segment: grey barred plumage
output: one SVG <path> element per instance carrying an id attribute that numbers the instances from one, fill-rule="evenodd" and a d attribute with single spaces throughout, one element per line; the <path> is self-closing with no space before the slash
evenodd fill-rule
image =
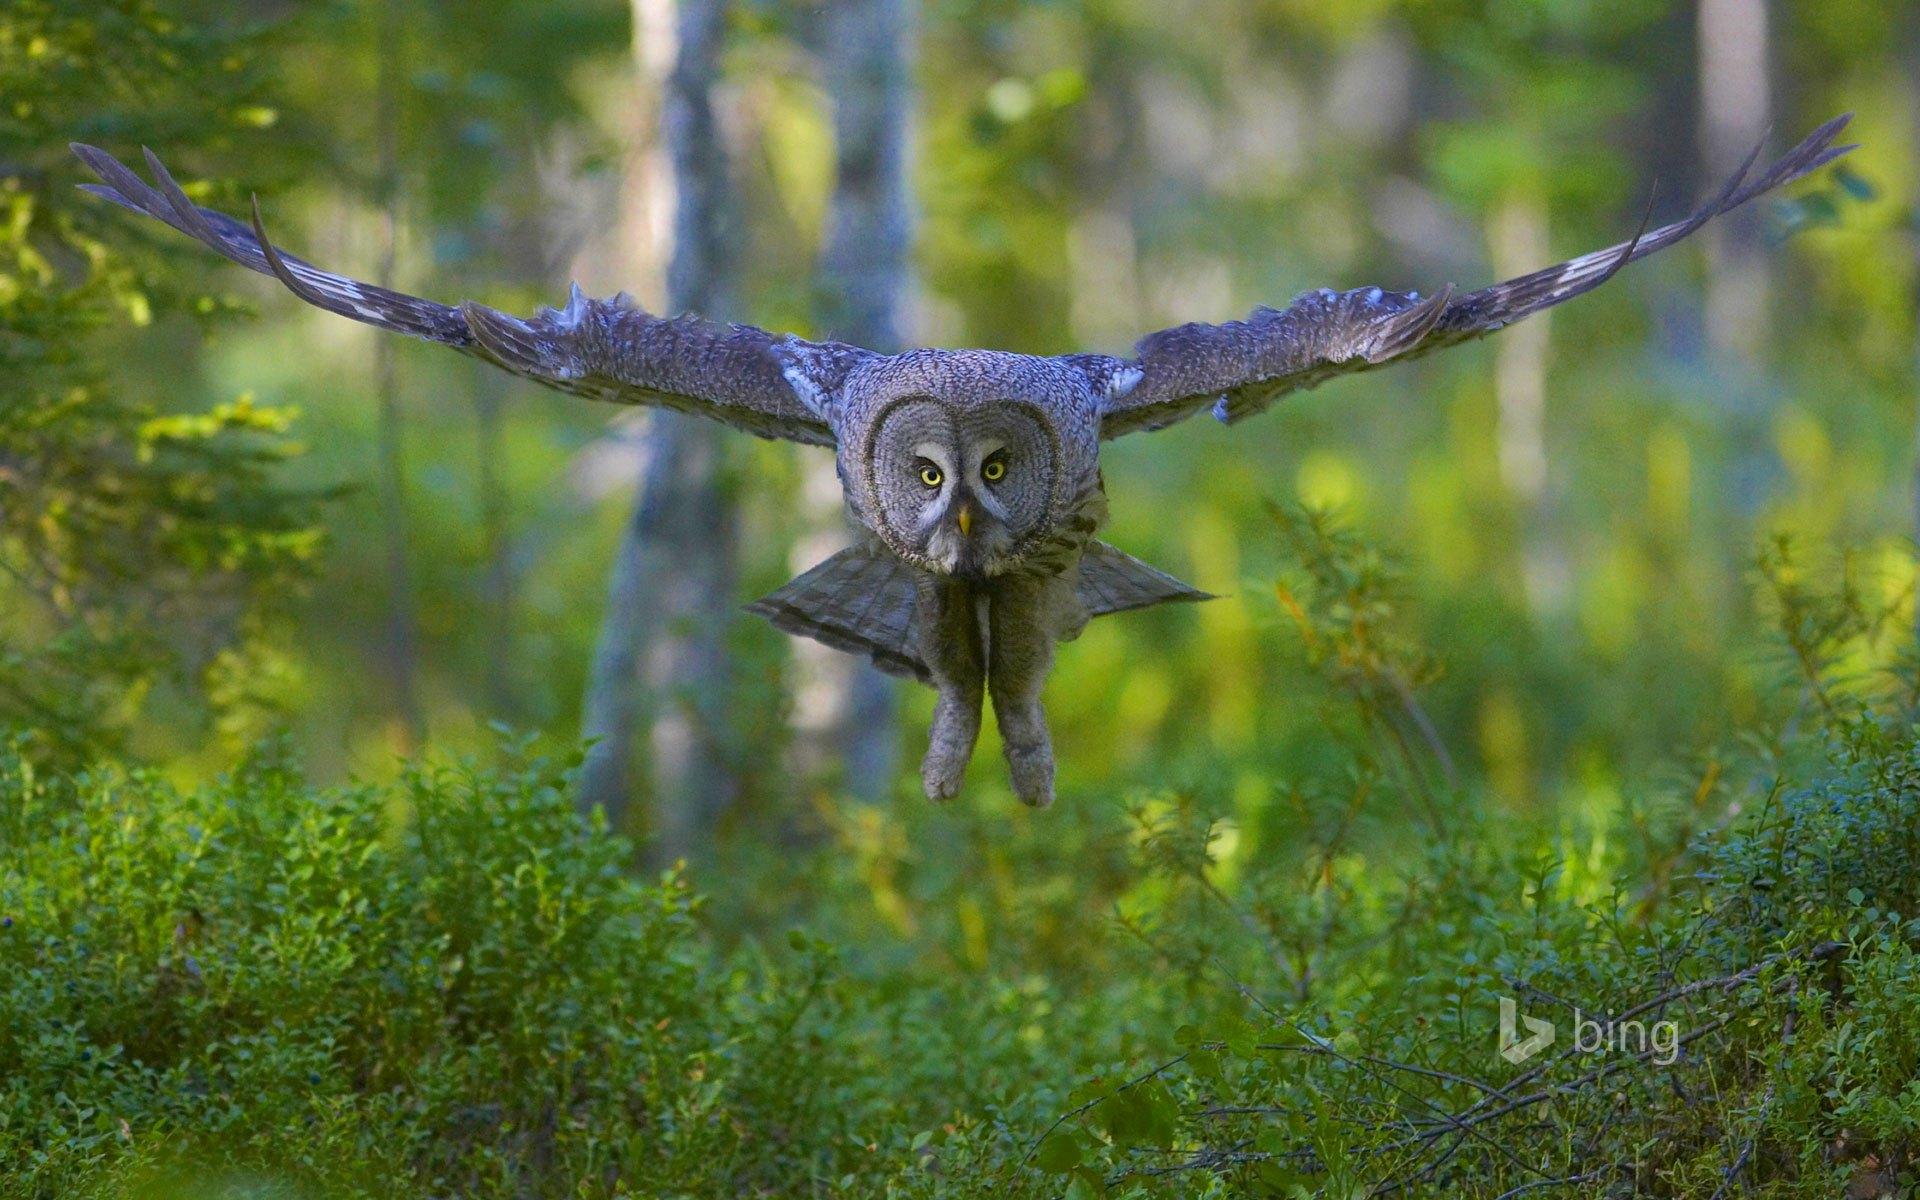
<path id="1" fill-rule="evenodd" d="M 751 607 L 781 628 L 872 659 L 880 668 L 927 682 L 939 692 L 921 781 L 930 798 L 957 795 L 979 731 L 983 698 L 991 696 L 1017 795 L 1037 806 L 1053 799 L 1054 759 L 1039 695 L 1057 642 L 1072 639 L 1092 616 L 1205 595 L 1093 538 L 1107 516 L 1100 441 L 1169 425 L 1205 409 L 1231 424 L 1317 383 L 1476 338 L 1599 286 L 1628 263 L 1682 240 L 1711 219 L 1822 166 L 1853 147 L 1833 144 L 1848 116 L 1823 125 L 1756 177 L 1748 177 L 1758 149 L 1713 199 L 1686 218 L 1589 254 L 1458 297 L 1448 285 L 1430 296 L 1372 288 L 1304 293 L 1283 310 L 1260 308 L 1244 321 L 1179 326 L 1144 337 L 1130 358 L 1088 353 L 1041 357 L 986 350 L 916 350 L 895 354 L 646 312 L 623 294 L 597 301 L 574 288 L 566 306 L 521 319 L 470 301 L 452 307 L 338 276 L 277 250 L 265 235 L 256 201 L 251 226 L 192 203 L 155 155 L 144 155 L 157 187 L 100 150 L 76 144 L 75 153 L 102 181 L 87 190 L 193 237 L 234 262 L 273 277 L 316 308 L 448 346 L 546 386 L 582 396 L 696 413 L 760 436 L 833 447 L 850 517 L 865 538 Z"/>

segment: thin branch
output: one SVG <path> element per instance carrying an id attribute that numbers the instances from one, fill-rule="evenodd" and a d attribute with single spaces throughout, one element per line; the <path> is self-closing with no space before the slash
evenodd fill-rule
<path id="1" fill-rule="evenodd" d="M 1084 1114 L 1103 1102 L 1151 1080 L 1185 1061 L 1191 1055 L 1189 1051 L 1167 1061 L 1113 1089 L 1059 1116 L 1030 1146 L 1022 1160 L 1023 1166 L 1029 1163 L 1040 1147 L 1050 1137 L 1065 1123 Z"/>
<path id="2" fill-rule="evenodd" d="M 1495 1200 L 1509 1200 L 1532 1191 L 1553 1187 L 1569 1186 L 1592 1182 L 1611 1174 L 1630 1169 L 1622 1164 L 1613 1164 L 1606 1167 L 1597 1169 L 1581 1174 L 1552 1179 L 1531 1181 L 1517 1186 L 1499 1195 Z"/>

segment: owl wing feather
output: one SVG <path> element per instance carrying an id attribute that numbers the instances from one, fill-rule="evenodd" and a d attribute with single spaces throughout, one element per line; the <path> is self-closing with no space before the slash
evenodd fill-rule
<path id="1" fill-rule="evenodd" d="M 664 318 L 647 313 L 623 293 L 607 299 L 588 299 L 576 285 L 565 308 L 544 308 L 524 320 L 470 301 L 453 307 L 327 272 L 274 247 L 263 230 L 256 198 L 250 227 L 227 215 L 192 204 L 156 155 L 144 152 L 157 188 L 102 150 L 76 143 L 71 149 L 103 182 L 80 185 L 92 194 L 165 223 L 241 265 L 274 277 L 308 304 L 376 327 L 440 343 L 557 390 L 618 403 L 657 406 L 704 416 L 760 436 L 831 446 L 830 390 L 798 386 L 785 364 L 797 359 L 806 362 L 810 380 L 842 375 L 870 352 L 838 343 L 813 343 L 738 324 L 721 327 L 692 316 Z"/>
<path id="2" fill-rule="evenodd" d="M 1336 293 L 1328 288 L 1303 294 L 1284 310 L 1260 307 L 1246 320 L 1215 325 L 1192 323 L 1154 333 L 1139 342 L 1134 360 L 1109 359 L 1108 378 L 1136 380 L 1131 387 L 1113 388 L 1101 414 L 1101 437 L 1110 439 L 1131 432 L 1160 429 L 1208 408 L 1227 424 L 1264 410 L 1281 395 L 1314 386 L 1334 376 L 1362 371 L 1484 336 L 1525 317 L 1596 288 L 1627 264 L 1679 242 L 1715 217 L 1815 170 L 1855 147 L 1832 144 L 1852 115 L 1846 113 L 1824 124 L 1755 178 L 1747 179 L 1759 147 L 1713 199 L 1682 220 L 1639 234 L 1625 242 L 1457 297 L 1450 286 L 1424 299 L 1417 293 L 1368 288 Z"/>

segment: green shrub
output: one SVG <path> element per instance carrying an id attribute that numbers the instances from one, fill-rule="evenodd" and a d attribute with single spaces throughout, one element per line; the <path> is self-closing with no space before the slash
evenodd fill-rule
<path id="1" fill-rule="evenodd" d="M 1526 1184 L 1687 1197 L 1745 1179 L 1770 1196 L 1822 1196 L 1898 1173 L 1920 1147 L 1920 959 L 1913 947 L 1913 873 L 1890 871 L 1920 848 L 1920 755 L 1911 746 L 1781 797 L 1734 828 L 1696 837 L 1655 908 L 1630 886 L 1587 895 L 1528 838 L 1467 818 L 1389 876 L 1355 853 L 1305 861 L 1319 886 L 1281 867 L 1220 887 L 1216 829 L 1193 804 L 1150 803 L 1113 831 L 1129 863 L 1118 919 L 1083 947 L 1096 972 L 1035 972 L 1011 945 L 982 969 L 914 964 L 869 944 L 847 964 L 800 934 L 778 953 L 715 950 L 684 880 L 631 878 L 626 845 L 577 820 L 562 765 L 513 748 L 500 769 L 417 768 L 393 788 L 311 789 L 280 758 L 264 754 L 219 786 L 183 793 L 142 772 L 43 777 L 15 754 L 0 776 L 0 1157 L 7 1192 L 22 1195 L 898 1195 L 1343 1195 L 1387 1185 L 1411 1195 L 1497 1195 Z M 1675 1061 L 1575 1048 L 1565 1006 L 1676 1024 Z M 1536 1060 L 1509 1066 L 1494 1054 L 1498 996 L 1560 1022 L 1560 1041 Z"/>
<path id="2" fill-rule="evenodd" d="M 1193 1194 L 1506 1196 L 1555 1190 L 1566 1194 L 1813 1197 L 1894 1195 L 1920 1151 L 1920 955 L 1920 761 L 1907 671 L 1860 672 L 1890 623 L 1846 576 L 1831 590 L 1807 582 L 1782 544 L 1761 563 L 1797 705 L 1736 774 L 1711 771 L 1678 821 L 1636 804 L 1588 827 L 1540 828 L 1467 794 L 1437 793 L 1437 763 L 1418 761 L 1418 702 L 1392 679 L 1410 679 L 1375 560 L 1316 516 L 1281 513 L 1306 572 L 1288 598 L 1305 645 L 1374 737 L 1357 742 L 1343 818 L 1329 821 L 1315 806 L 1342 808 L 1340 793 L 1303 798 L 1301 826 L 1228 892 L 1213 852 L 1219 827 L 1188 811 L 1166 811 L 1139 841 L 1143 867 L 1160 882 L 1133 925 L 1148 953 L 1138 972 L 1205 977 L 1238 1004 L 1205 1006 L 1174 1035 L 1164 1057 L 1089 1083 L 1034 1159 L 1084 1190 Z M 1515 1064 L 1496 1053 L 1501 997 L 1556 1024 L 1556 1042 Z M 1423 841 L 1357 837 L 1354 817 L 1371 807 L 1443 817 Z M 1810 767 L 1817 782 L 1791 786 Z"/>
<path id="3" fill-rule="evenodd" d="M 825 958 L 806 947 L 791 972 L 709 970 L 694 935 L 694 900 L 677 877 L 644 884 L 625 874 L 626 848 L 577 821 L 559 764 L 517 753 L 503 770 L 416 769 L 395 789 L 308 790 L 283 763 L 261 759 L 220 786 L 184 794 L 143 773 L 46 780 L 13 756 L 0 776 L 0 1154 L 10 1191 L 29 1195 L 138 1194 L 156 1180 L 274 1179 L 306 1195 L 611 1195 L 621 1180 L 636 1193 L 739 1194 L 804 1174 L 832 1117 L 817 1110 L 834 1072 L 815 1052 L 809 1016 L 824 983 Z"/>

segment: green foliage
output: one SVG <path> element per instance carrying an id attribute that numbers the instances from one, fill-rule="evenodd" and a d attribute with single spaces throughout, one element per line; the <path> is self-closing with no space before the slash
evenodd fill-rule
<path id="1" fill-rule="evenodd" d="M 269 754 L 217 786 L 183 794 L 142 773 L 45 779 L 14 755 L 4 766 L 0 873 L 0 1152 L 13 1191 L 32 1195 L 137 1194 L 153 1180 L 271 1179 L 321 1194 L 609 1195 L 617 1178 L 633 1187 L 732 1196 L 803 1176 L 835 1157 L 836 1116 L 822 1104 L 838 1078 L 814 1031 L 830 957 L 804 941 L 785 967 L 710 971 L 694 939 L 695 901 L 675 876 L 644 884 L 621 870 L 629 852 L 614 838 L 579 824 L 559 764 L 514 750 L 503 770 L 419 769 L 395 787 L 314 792 Z"/>
<path id="2" fill-rule="evenodd" d="M 104 749 L 125 749 L 138 724 L 146 751 L 165 745 L 162 719 L 213 704 L 231 735 L 256 736 L 255 713 L 277 700 L 276 675 L 285 672 L 263 635 L 272 604 L 306 575 L 318 542 L 314 497 L 288 486 L 277 470 L 298 448 L 287 436 L 292 414 L 248 398 L 173 409 L 152 377 L 164 373 L 158 362 L 129 364 L 150 377 L 119 376 L 114 364 L 155 341 L 130 342 L 122 331 L 185 316 L 205 326 L 231 307 L 196 287 L 183 288 L 150 257 L 102 234 L 111 217 L 71 187 L 64 146 L 72 139 L 145 141 L 165 151 L 185 151 L 273 121 L 261 100 L 260 31 L 195 21 L 146 0 L 78 5 L 16 2 L 0 15 L 0 275 L 0 374 L 7 382 L 0 427 L 0 719 L 24 727 L 71 764 Z"/>

